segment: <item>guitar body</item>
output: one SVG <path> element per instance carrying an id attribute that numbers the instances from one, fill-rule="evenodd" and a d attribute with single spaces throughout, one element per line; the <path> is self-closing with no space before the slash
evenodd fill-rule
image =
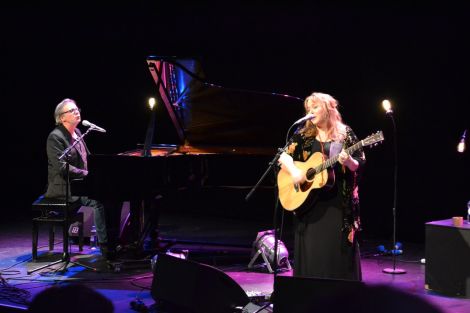
<path id="1" fill-rule="evenodd" d="M 287 171 L 281 169 L 278 174 L 277 180 L 280 202 L 285 210 L 292 211 L 299 209 L 302 205 L 307 206 L 310 202 L 314 200 L 321 188 L 329 188 L 333 186 L 335 179 L 334 172 L 332 168 L 325 169 L 318 173 L 315 172 L 315 167 L 321 165 L 325 159 L 319 151 L 310 156 L 308 160 L 304 162 L 298 161 L 294 161 L 294 164 L 300 169 L 306 173 L 307 181 L 299 185 L 294 184 L 290 175 Z"/>
<path id="2" fill-rule="evenodd" d="M 300 169 L 306 173 L 307 180 L 303 183 L 299 185 L 294 184 L 290 175 L 287 171 L 281 169 L 278 174 L 277 179 L 279 199 L 285 210 L 298 212 L 302 211 L 317 197 L 319 189 L 333 186 L 335 178 L 332 167 L 338 160 L 338 155 L 331 157 L 327 161 L 325 156 L 320 152 L 316 152 L 310 156 L 306 162 L 294 161 L 294 164 Z M 376 145 L 384 139 L 382 131 L 379 131 L 345 149 L 346 153 L 351 154 L 355 151 L 363 147 Z"/>

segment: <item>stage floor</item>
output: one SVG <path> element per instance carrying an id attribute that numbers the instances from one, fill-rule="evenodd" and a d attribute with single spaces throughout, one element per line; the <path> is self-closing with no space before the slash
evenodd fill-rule
<path id="1" fill-rule="evenodd" d="M 129 307 L 132 300 L 140 299 L 148 306 L 154 304 L 150 291 L 153 277 L 149 260 L 125 263 L 116 262 L 112 268 L 103 260 L 98 251 L 90 249 L 89 245 L 85 245 L 84 250 L 79 253 L 77 244 L 71 247 L 71 260 L 96 268 L 99 273 L 71 263 L 65 273 L 56 271 L 62 264 L 29 274 L 27 272 L 61 258 L 61 238 L 56 238 L 55 250 L 51 254 L 47 250 L 47 232 L 41 229 L 39 262 L 31 262 L 31 221 L 22 219 L 15 222 L 2 222 L 0 230 L 0 274 L 5 281 L 2 288 L 8 288 L 8 294 L 3 290 L 0 299 L 0 312 L 14 312 L 26 309 L 27 303 L 39 292 L 50 286 L 68 282 L 78 282 L 90 286 L 113 301 L 116 312 L 136 312 Z M 207 264 L 223 271 L 236 281 L 255 302 L 269 297 L 273 289 L 273 275 L 267 272 L 260 257 L 251 270 L 247 268 L 251 255 L 251 244 L 256 237 L 257 231 L 266 230 L 265 226 L 257 223 L 231 219 L 210 219 L 206 217 L 183 215 L 166 215 L 161 218 L 161 237 L 177 240 L 177 244 L 172 247 L 176 251 L 183 249 L 188 250 L 188 259 Z M 361 258 L 363 274 L 363 281 L 367 284 L 381 284 L 390 285 L 406 292 L 423 297 L 448 313 L 470 312 L 470 299 L 446 296 L 424 289 L 425 265 L 420 262 L 424 255 L 424 246 L 415 244 L 403 244 L 404 254 L 398 257 L 397 267 L 405 269 L 408 273 L 399 275 L 386 274 L 381 271 L 385 268 L 392 267 L 392 260 L 390 256 L 378 255 L 376 247 L 383 242 L 365 241 L 361 247 Z M 291 275 L 291 271 L 286 271 L 279 275 Z"/>

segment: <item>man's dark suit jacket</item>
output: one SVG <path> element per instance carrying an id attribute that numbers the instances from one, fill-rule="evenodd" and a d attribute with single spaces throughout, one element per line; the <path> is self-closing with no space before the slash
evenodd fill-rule
<path id="1" fill-rule="evenodd" d="M 66 164 L 64 159 L 59 162 L 59 158 L 67 148 L 73 144 L 74 140 L 68 130 L 61 124 L 52 130 L 47 139 L 48 172 L 48 186 L 45 196 L 51 198 L 65 199 L 66 193 Z M 76 146 L 70 150 L 68 159 L 69 165 L 69 176 L 70 180 L 85 177 L 88 173 L 86 167 L 86 156 L 90 153 L 84 141 L 82 141 L 86 151 L 86 154 L 82 157 L 77 149 L 79 148 Z M 77 200 L 77 197 L 72 197 L 69 188 L 69 200 L 73 202 Z M 78 127 L 75 131 L 78 136 L 82 136 Z"/>

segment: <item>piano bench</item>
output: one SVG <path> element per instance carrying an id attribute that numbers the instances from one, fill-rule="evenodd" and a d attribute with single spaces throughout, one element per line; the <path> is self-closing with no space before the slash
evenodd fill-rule
<path id="1" fill-rule="evenodd" d="M 69 238 L 68 234 L 70 225 L 75 222 L 79 222 L 81 226 L 78 231 L 79 251 L 83 251 L 83 213 L 80 212 L 74 213 L 81 204 L 69 204 L 69 209 L 67 213 L 68 218 L 66 220 L 65 215 L 66 203 L 62 200 L 51 198 L 47 198 L 42 195 L 32 203 L 32 207 L 33 211 L 40 211 L 40 215 L 32 218 L 32 258 L 33 262 L 37 261 L 38 240 L 39 232 L 39 225 L 44 224 L 49 227 L 49 251 L 54 250 L 54 244 L 55 230 L 56 226 L 62 227 L 63 246 L 63 250 L 65 253 L 68 246 L 67 238 Z"/>

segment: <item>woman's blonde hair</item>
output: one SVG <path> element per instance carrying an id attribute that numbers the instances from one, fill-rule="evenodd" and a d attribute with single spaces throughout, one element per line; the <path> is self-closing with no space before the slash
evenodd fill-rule
<path id="1" fill-rule="evenodd" d="M 336 141 L 340 141 L 344 139 L 346 135 L 346 125 L 343 123 L 341 115 L 337 108 L 338 106 L 338 102 L 335 98 L 328 94 L 316 92 L 314 92 L 304 100 L 304 108 L 308 114 L 308 106 L 309 102 L 316 102 L 321 104 L 324 108 L 326 112 L 327 116 L 327 131 L 328 139 Z M 306 122 L 303 130 L 300 131 L 307 136 L 316 136 L 318 132 L 317 127 L 310 120 Z"/>

